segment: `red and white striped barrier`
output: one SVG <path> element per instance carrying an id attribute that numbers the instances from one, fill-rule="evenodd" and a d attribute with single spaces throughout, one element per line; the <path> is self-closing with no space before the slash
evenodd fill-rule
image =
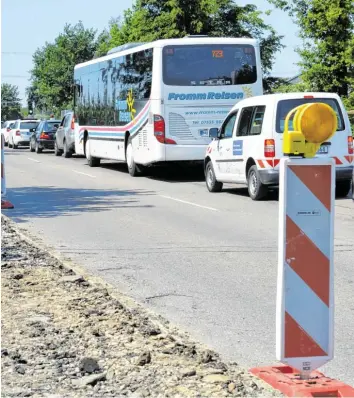
<path id="1" fill-rule="evenodd" d="M 334 240 L 335 169 L 335 161 L 331 159 L 317 159 L 282 158 L 280 163 L 279 220 L 279 244 L 276 329 L 276 351 L 278 361 L 288 365 L 271 366 L 254 368 L 249 371 L 290 397 L 354 397 L 354 388 L 337 380 L 329 378 L 315 370 L 333 358 L 334 334 L 334 266 L 333 262 Z"/>
<path id="2" fill-rule="evenodd" d="M 1 137 L 1 209 L 10 209 L 14 208 L 13 204 L 7 200 L 5 199 L 6 193 L 6 189 L 5 168 L 4 147 L 5 140 L 2 132 Z"/>
<path id="3" fill-rule="evenodd" d="M 299 370 L 303 379 L 307 378 L 311 371 L 323 365 L 333 358 L 333 312 L 334 308 L 333 291 L 333 263 L 335 183 L 335 162 L 331 159 L 307 159 L 283 158 L 280 163 L 280 180 L 284 183 L 280 184 L 279 201 L 279 243 L 276 333 L 276 343 L 277 359 Z"/>

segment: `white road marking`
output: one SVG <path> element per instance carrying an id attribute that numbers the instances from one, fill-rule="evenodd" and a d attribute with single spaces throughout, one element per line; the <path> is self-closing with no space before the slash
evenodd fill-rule
<path id="1" fill-rule="evenodd" d="M 41 162 L 35 159 L 31 158 L 28 157 L 28 160 L 30 160 L 34 162 L 41 163 Z"/>
<path id="2" fill-rule="evenodd" d="M 96 178 L 96 176 L 82 172 L 74 170 L 71 170 L 74 172 L 78 174 L 84 175 L 92 178 Z"/>
<path id="3" fill-rule="evenodd" d="M 192 202 L 187 201 L 175 198 L 168 196 L 163 195 L 159 195 L 160 197 L 172 200 L 186 204 L 192 205 L 200 208 L 204 208 L 205 209 L 219 212 L 220 210 L 218 209 L 206 206 L 197 204 Z"/>

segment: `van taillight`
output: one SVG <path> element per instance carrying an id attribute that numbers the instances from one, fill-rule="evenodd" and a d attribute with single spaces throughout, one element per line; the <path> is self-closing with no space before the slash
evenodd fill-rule
<path id="1" fill-rule="evenodd" d="M 20 136 L 21 135 L 20 130 L 17 130 L 16 132 L 16 136 Z"/>
<path id="2" fill-rule="evenodd" d="M 275 157 L 275 143 L 274 139 L 266 139 L 264 143 L 264 155 L 266 158 Z"/>
<path id="3" fill-rule="evenodd" d="M 8 127 L 7 130 L 7 132 L 10 132 L 11 130 L 12 129 Z"/>
<path id="4" fill-rule="evenodd" d="M 71 129 L 74 130 L 75 128 L 75 116 L 73 116 L 71 122 Z"/>
<path id="5" fill-rule="evenodd" d="M 165 122 L 163 117 L 159 115 L 154 115 L 154 134 L 158 142 L 165 144 L 175 144 L 177 143 L 173 140 L 165 137 Z"/>
<path id="6" fill-rule="evenodd" d="M 350 154 L 354 154 L 353 139 L 353 137 L 352 136 L 348 136 L 348 153 Z"/>

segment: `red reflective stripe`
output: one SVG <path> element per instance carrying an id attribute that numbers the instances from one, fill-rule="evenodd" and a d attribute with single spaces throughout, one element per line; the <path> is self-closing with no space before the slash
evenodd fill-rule
<path id="1" fill-rule="evenodd" d="M 279 164 L 280 160 L 281 159 L 274 159 L 274 167 L 275 167 Z"/>
<path id="2" fill-rule="evenodd" d="M 333 157 L 335 161 L 336 165 L 340 165 L 344 163 L 338 158 L 336 157 Z"/>
<path id="3" fill-rule="evenodd" d="M 352 163 L 354 158 L 354 156 L 350 155 L 345 155 L 347 156 L 344 156 L 346 160 L 350 163 Z"/>
<path id="4" fill-rule="evenodd" d="M 306 357 L 327 356 L 327 354 L 299 324 L 285 311 L 285 358 Z"/>
<path id="5" fill-rule="evenodd" d="M 274 167 L 273 164 L 273 159 L 266 159 L 267 163 L 272 167 Z"/>
<path id="6" fill-rule="evenodd" d="M 258 164 L 259 164 L 260 168 L 265 168 L 265 166 L 262 160 L 257 160 Z"/>

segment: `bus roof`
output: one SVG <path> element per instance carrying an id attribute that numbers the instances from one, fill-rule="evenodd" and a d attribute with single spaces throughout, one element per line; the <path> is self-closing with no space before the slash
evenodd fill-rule
<path id="1" fill-rule="evenodd" d="M 193 45 L 198 44 L 247 44 L 252 45 L 256 47 L 259 46 L 258 41 L 259 40 L 247 38 L 236 38 L 214 37 L 198 37 L 188 36 L 188 37 L 173 39 L 166 39 L 158 40 L 148 43 L 133 47 L 123 51 L 110 54 L 81 63 L 76 65 L 74 69 L 78 69 L 87 66 L 112 59 L 129 54 L 156 47 L 159 48 L 169 45 L 178 45 L 189 44 Z"/>

